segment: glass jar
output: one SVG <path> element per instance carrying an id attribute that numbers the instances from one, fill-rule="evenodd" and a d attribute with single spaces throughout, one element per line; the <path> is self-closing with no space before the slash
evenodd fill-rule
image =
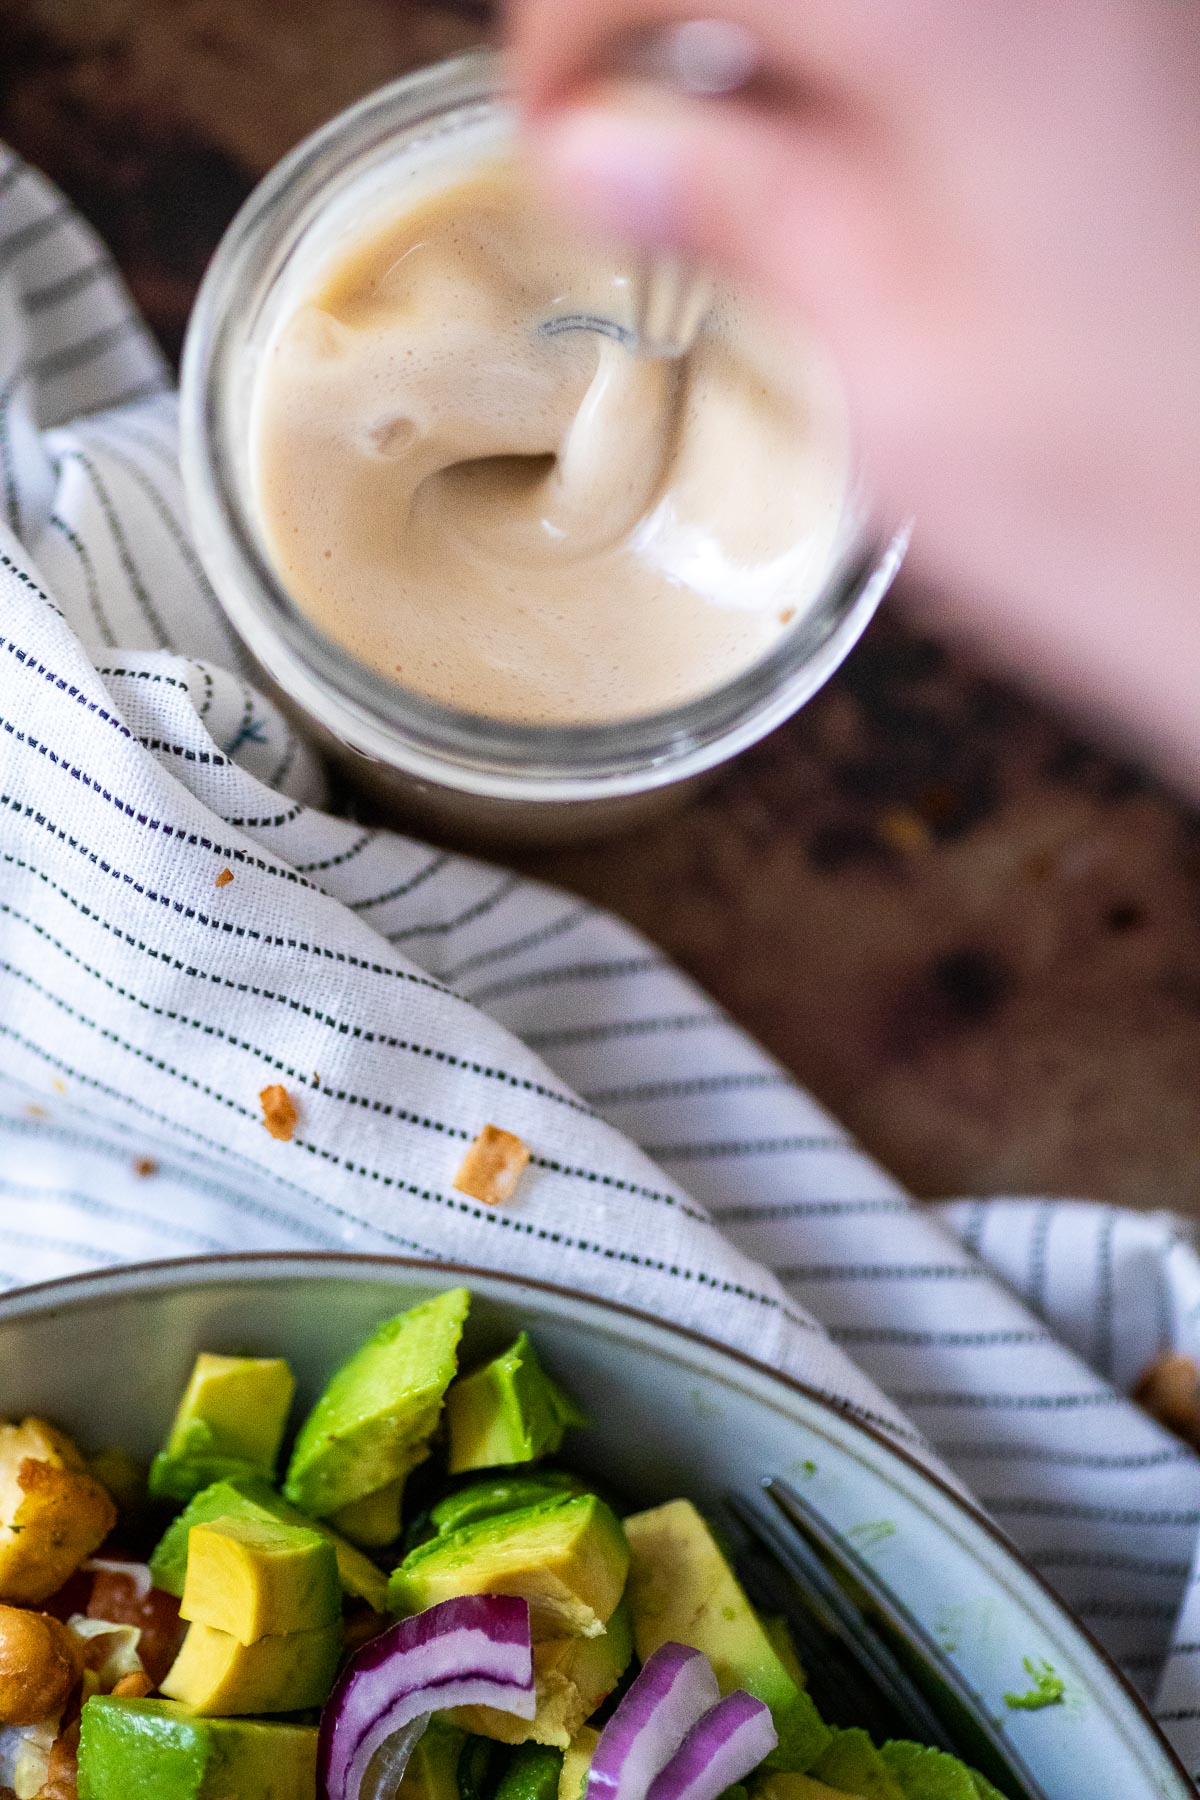
<path id="1" fill-rule="evenodd" d="M 274 569 L 256 513 L 253 474 L 253 410 L 256 381 L 273 329 L 312 287 L 314 273 L 338 246 L 352 243 L 379 213 L 501 151 L 512 139 L 514 122 L 495 55 L 481 51 L 420 71 L 368 96 L 297 147 L 258 186 L 223 238 L 200 290 L 185 344 L 181 390 L 181 450 L 184 482 L 198 553 L 225 610 L 277 696 L 336 754 L 350 759 L 354 779 L 401 816 L 482 840 L 550 841 L 594 835 L 629 825 L 780 724 L 825 682 L 860 636 L 896 572 L 905 547 L 903 533 L 884 548 L 866 534 L 865 509 L 856 504 L 820 598 L 761 661 L 714 691 L 664 712 L 607 724 L 556 726 L 515 723 L 458 711 L 406 689 L 363 664 L 319 629 L 292 600 Z"/>

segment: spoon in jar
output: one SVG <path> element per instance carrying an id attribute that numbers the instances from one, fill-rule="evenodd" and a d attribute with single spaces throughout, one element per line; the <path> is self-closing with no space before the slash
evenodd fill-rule
<path id="1" fill-rule="evenodd" d="M 576 330 L 592 330 L 614 338 L 639 354 L 673 359 L 684 357 L 694 344 L 713 296 L 709 278 L 677 256 L 661 254 L 644 259 L 628 288 L 632 303 L 628 326 L 602 315 L 572 313 L 546 322 L 541 329 L 549 335 Z M 742 91 L 759 77 L 762 63 L 759 41 L 741 26 L 718 19 L 695 19 L 641 36 L 620 58 L 625 72 L 642 81 L 693 97 L 721 97 Z"/>
<path id="2" fill-rule="evenodd" d="M 624 283 L 628 300 L 628 324 L 606 314 L 573 312 L 545 320 L 539 328 L 542 336 L 556 336 L 565 332 L 590 331 L 612 339 L 639 356 L 673 360 L 684 358 L 693 346 L 711 303 L 710 279 L 676 257 L 660 256 L 644 261 L 633 276 Z"/>

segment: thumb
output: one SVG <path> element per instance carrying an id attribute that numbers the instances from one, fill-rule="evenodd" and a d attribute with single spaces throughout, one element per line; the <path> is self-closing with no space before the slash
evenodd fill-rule
<path id="1" fill-rule="evenodd" d="M 565 213 L 601 233 L 641 248 L 680 253 L 790 308 L 813 309 L 860 251 L 861 194 L 855 206 L 852 163 L 818 119 L 756 107 L 742 100 L 695 100 L 630 85 L 595 90 L 570 106 L 540 116 L 526 128 L 533 158 L 543 185 Z"/>

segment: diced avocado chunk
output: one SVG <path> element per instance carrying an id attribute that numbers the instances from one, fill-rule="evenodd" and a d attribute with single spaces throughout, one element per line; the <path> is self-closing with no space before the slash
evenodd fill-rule
<path id="1" fill-rule="evenodd" d="M 564 1755 L 558 1790 L 558 1800 L 581 1800 L 593 1756 L 599 1741 L 600 1733 L 592 1727 L 584 1726 L 576 1733 Z"/>
<path id="2" fill-rule="evenodd" d="M 353 1542 L 367 1548 L 381 1548 L 393 1543 L 400 1533 L 402 1505 L 406 1476 L 400 1476 L 394 1481 L 332 1513 L 330 1523 L 341 1533 Z"/>
<path id="3" fill-rule="evenodd" d="M 524 1720 L 500 1710 L 478 1705 L 458 1708 L 450 1715 L 468 1731 L 516 1745 L 530 1741 L 565 1751 L 582 1725 L 616 1688 L 633 1655 L 632 1623 L 627 1605 L 622 1600 L 600 1636 L 543 1639 L 533 1645 L 533 1665 L 537 1705 L 533 1720 Z"/>
<path id="4" fill-rule="evenodd" d="M 282 1723 L 198 1719 L 170 1701 L 99 1696 L 89 1699 L 82 1710 L 78 1767 L 78 1800 L 265 1800 L 316 1800 L 317 1729 Z"/>
<path id="5" fill-rule="evenodd" d="M 429 1520 L 437 1533 L 443 1534 L 490 1516 L 522 1509 L 562 1495 L 585 1492 L 584 1483 L 566 1471 L 546 1470 L 528 1474 L 503 1475 L 474 1482 L 439 1500 L 430 1511 Z"/>
<path id="6" fill-rule="evenodd" d="M 831 1738 L 808 1693 L 792 1678 L 705 1520 L 690 1501 L 680 1499 L 624 1520 L 630 1548 L 629 1595 L 638 1654 L 643 1663 L 663 1642 L 676 1641 L 703 1651 L 712 1663 L 722 1694 L 742 1688 L 770 1707 L 780 1742 L 767 1761 L 767 1768 L 804 1772 L 813 1765 Z"/>
<path id="7" fill-rule="evenodd" d="M 523 1331 L 510 1348 L 477 1371 L 456 1381 L 446 1397 L 450 1473 L 529 1462 L 557 1451 L 568 1426 L 586 1424 L 585 1416 L 543 1370 L 528 1335 Z"/>
<path id="8" fill-rule="evenodd" d="M 294 1392 L 294 1380 L 288 1364 L 281 1359 L 234 1357 L 202 1353 L 197 1357 L 165 1447 L 154 1459 L 148 1480 L 152 1496 L 186 1501 L 202 1488 L 223 1477 L 256 1474 L 272 1479 Z"/>
<path id="9" fill-rule="evenodd" d="M 434 1714 L 412 1751 L 396 1794 L 396 1800 L 459 1800 L 458 1766 L 466 1735 L 443 1717 Z"/>
<path id="10" fill-rule="evenodd" d="M 246 1647 L 230 1634 L 201 1623 L 190 1624 L 179 1653 L 161 1684 L 161 1693 L 195 1713 L 214 1717 L 298 1711 L 323 1704 L 332 1686 L 343 1649 L 341 1623 L 260 1639 Z"/>
<path id="11" fill-rule="evenodd" d="M 979 1800 L 979 1791 L 970 1770 L 957 1758 L 935 1748 L 904 1740 L 895 1740 L 884 1744 L 880 1752 L 883 1761 L 896 1780 L 905 1800 Z"/>
<path id="12" fill-rule="evenodd" d="M 538 1743 L 528 1743 L 517 1750 L 501 1778 L 496 1791 L 495 1800 L 556 1800 L 563 1762 L 563 1752 Z"/>
<path id="13" fill-rule="evenodd" d="M 519 1512 L 495 1516 L 427 1541 L 409 1553 L 389 1582 L 389 1602 L 393 1612 L 412 1614 L 456 1595 L 487 1593 L 518 1595 L 529 1601 L 532 1637 L 599 1636 L 621 1600 L 629 1564 L 629 1550 L 620 1524 L 606 1503 L 589 1494 L 554 1500 Z"/>
<path id="14" fill-rule="evenodd" d="M 445 1393 L 456 1372 L 458 1346 L 469 1305 L 468 1291 L 457 1287 L 385 1322 L 335 1373 L 298 1433 L 284 1488 L 286 1498 L 305 1512 L 324 1519 L 405 1477 L 429 1452 L 429 1439 L 438 1422 Z"/>
<path id="15" fill-rule="evenodd" d="M 830 1743 L 814 1765 L 813 1773 L 837 1791 L 857 1796 L 862 1800 L 905 1800 L 905 1793 L 866 1731 L 860 1728 L 834 1730 Z"/>
<path id="16" fill-rule="evenodd" d="M 806 1688 L 807 1680 L 787 1621 L 783 1616 L 759 1614 L 764 1632 L 788 1674 L 799 1688 Z"/>
<path id="17" fill-rule="evenodd" d="M 765 1760 L 765 1767 L 772 1770 L 803 1772 L 811 1768 L 829 1740 L 829 1728 L 822 1719 L 813 1700 L 806 1690 L 800 1689 L 788 1700 L 779 1702 L 772 1712 L 779 1739 L 778 1745 Z"/>
<path id="18" fill-rule="evenodd" d="M 199 1491 L 169 1525 L 150 1557 L 149 1566 L 154 1586 L 179 1598 L 184 1593 L 190 1533 L 194 1526 L 225 1517 L 257 1521 L 282 1521 L 291 1510 L 262 1477 L 220 1480 Z"/>
<path id="19" fill-rule="evenodd" d="M 233 1636 L 245 1646 L 262 1638 L 312 1630 L 337 1623 L 341 1616 L 341 1591 L 333 1543 L 313 1528 L 270 1520 L 255 1521 L 226 1517 L 192 1527 L 180 1614 L 183 1619 L 208 1625 Z"/>
<path id="20" fill-rule="evenodd" d="M 251 1477 L 218 1481 L 196 1494 L 165 1532 L 149 1561 L 154 1586 L 179 1598 L 184 1593 L 190 1529 L 222 1517 L 252 1521 L 274 1521 L 309 1526 L 318 1531 L 333 1544 L 343 1591 L 383 1613 L 387 1606 L 387 1578 L 377 1566 L 324 1523 L 312 1520 L 290 1505 L 261 1478 Z"/>
<path id="21" fill-rule="evenodd" d="M 557 1641 L 557 1656 L 546 1655 L 546 1668 L 557 1665 L 558 1672 L 577 1692 L 582 1714 L 580 1723 L 589 1718 L 618 1686 L 634 1656 L 633 1618 L 627 1603 L 623 1598 L 610 1617 L 603 1635 L 592 1638 Z M 552 1643 L 545 1645 L 547 1653 L 551 1652 Z M 572 1737 L 578 1727 L 572 1727 Z"/>
<path id="22" fill-rule="evenodd" d="M 754 1800 L 847 1800 L 847 1790 L 834 1788 L 810 1775 L 794 1772 L 777 1771 L 755 1785 Z M 855 1793 L 854 1800 L 865 1800 L 865 1796 Z"/>

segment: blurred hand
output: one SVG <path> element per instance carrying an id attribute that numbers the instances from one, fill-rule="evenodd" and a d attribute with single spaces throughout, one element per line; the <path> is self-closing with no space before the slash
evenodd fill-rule
<path id="1" fill-rule="evenodd" d="M 758 50 L 758 72 L 741 93 L 695 99 L 667 84 L 621 78 L 630 46 L 707 10 L 666 0 L 511 0 L 510 43 L 531 146 L 546 183 L 572 214 L 631 241 L 686 251 L 816 323 L 840 359 L 883 522 L 916 513 L 915 559 L 954 622 L 1012 666 L 1102 712 L 1139 746 L 1200 790 L 1200 4 L 1187 0 L 715 0 L 722 18 L 742 27 Z"/>

